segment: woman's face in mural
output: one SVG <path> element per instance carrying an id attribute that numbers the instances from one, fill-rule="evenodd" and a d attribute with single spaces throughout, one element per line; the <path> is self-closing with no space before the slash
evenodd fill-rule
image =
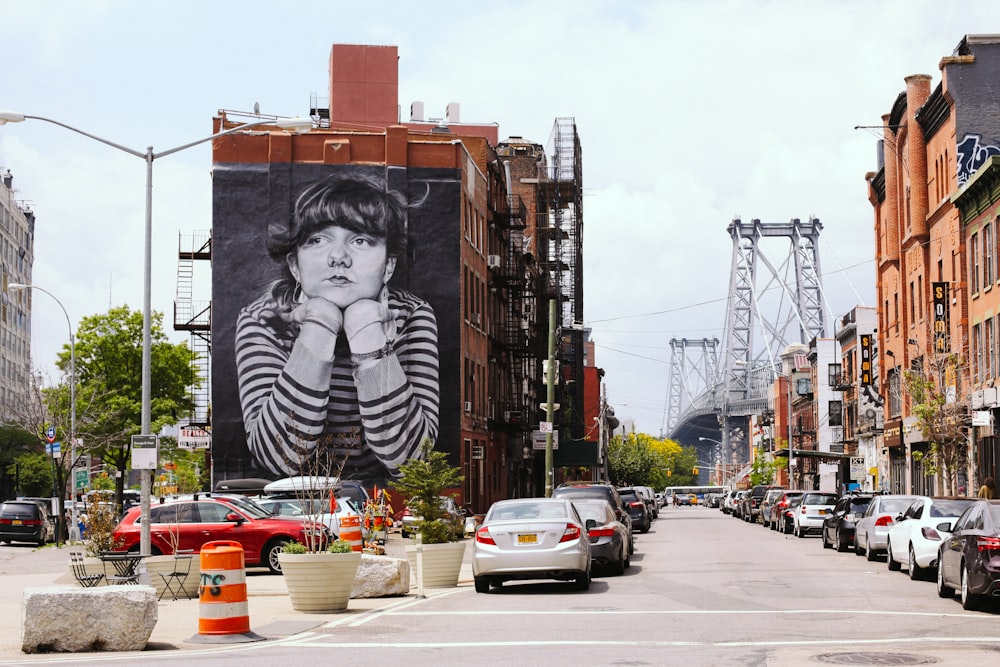
<path id="1" fill-rule="evenodd" d="M 343 309 L 361 299 L 377 299 L 382 288 L 392 275 L 397 259 L 388 256 L 385 239 L 371 235 L 352 231 L 337 225 L 329 225 L 308 235 L 294 252 L 288 255 L 288 263 L 293 276 L 299 283 L 305 298 L 322 297 Z"/>

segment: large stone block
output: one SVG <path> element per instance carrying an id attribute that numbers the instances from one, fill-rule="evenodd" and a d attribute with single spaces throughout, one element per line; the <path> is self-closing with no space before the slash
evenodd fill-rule
<path id="1" fill-rule="evenodd" d="M 351 598 L 370 598 L 406 595 L 409 591 L 410 585 L 410 568 L 408 560 L 364 553 L 357 571 L 351 593 Z"/>
<path id="2" fill-rule="evenodd" d="M 157 621 L 157 602 L 155 589 L 150 586 L 116 585 L 96 588 L 62 587 L 30 588 L 24 591 L 22 603 L 22 651 L 26 653 L 100 651 L 143 651 Z"/>

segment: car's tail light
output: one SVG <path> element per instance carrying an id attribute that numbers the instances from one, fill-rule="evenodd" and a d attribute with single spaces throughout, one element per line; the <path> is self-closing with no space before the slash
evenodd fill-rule
<path id="1" fill-rule="evenodd" d="M 877 527 L 892 526 L 894 522 L 891 516 L 884 515 L 879 517 L 878 517 L 874 524 Z"/>
<path id="2" fill-rule="evenodd" d="M 804 515 L 805 514 L 807 514 L 807 511 L 806 506 L 801 506 L 801 508 L 800 513 Z"/>
<path id="3" fill-rule="evenodd" d="M 612 537 L 615 532 L 614 528 L 606 525 L 607 526 L 602 526 L 593 528 L 589 530 L 589 537 L 593 538 L 606 537 Z"/>
<path id="4" fill-rule="evenodd" d="M 12 520 L 8 518 L 0 518 L 0 525 L 12 525 Z"/>
<path id="5" fill-rule="evenodd" d="M 984 536 L 977 538 L 977 548 L 979 552 L 990 551 L 1000 551 L 1000 537 L 994 537 Z"/>
<path id="6" fill-rule="evenodd" d="M 481 544 L 494 545 L 496 544 L 489 531 L 487 527 L 484 526 L 479 528 L 476 532 L 476 542 Z"/>
<path id="7" fill-rule="evenodd" d="M 934 528 L 925 526 L 921 530 L 922 535 L 925 539 L 933 541 L 941 541 L 943 538 L 938 531 Z"/>
<path id="8" fill-rule="evenodd" d="M 412 516 L 411 511 L 408 509 L 410 508 L 404 508 L 402 515 L 403 516 Z"/>
<path id="9" fill-rule="evenodd" d="M 644 506 L 644 503 L 640 501 L 633 501 L 629 503 L 630 508 L 631 507 L 638 507 L 640 508 Z"/>
<path id="10" fill-rule="evenodd" d="M 566 528 L 560 539 L 560 542 L 565 542 L 574 540 L 580 538 L 582 532 L 580 527 L 575 524 L 567 524 Z"/>

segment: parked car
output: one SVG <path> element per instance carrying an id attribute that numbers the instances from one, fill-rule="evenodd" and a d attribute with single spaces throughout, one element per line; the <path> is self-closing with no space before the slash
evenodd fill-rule
<path id="1" fill-rule="evenodd" d="M 760 511 L 758 515 L 758 522 L 766 527 L 770 527 L 771 518 L 772 519 L 770 510 L 772 505 L 784 494 L 785 490 L 783 487 L 774 487 L 766 493 L 762 501 Z"/>
<path id="2" fill-rule="evenodd" d="M 744 505 L 743 516 L 744 520 L 752 523 L 756 521 L 760 511 L 760 506 L 768 490 L 775 487 L 769 485 L 755 485 L 750 491 L 744 499 Z"/>
<path id="3" fill-rule="evenodd" d="M 783 534 L 792 534 L 794 527 L 794 514 L 797 510 L 804 496 L 804 492 L 800 492 L 790 497 L 788 504 L 781 513 L 779 531 Z"/>
<path id="4" fill-rule="evenodd" d="M 615 517 L 613 509 L 607 501 L 596 499 L 578 499 L 571 501 L 585 525 L 590 541 L 592 566 L 607 568 L 614 574 L 620 575 L 630 566 L 631 542 L 632 538 L 631 531 Z"/>
<path id="5" fill-rule="evenodd" d="M 618 519 L 632 530 L 631 518 L 625 504 L 614 485 L 602 482 L 567 482 L 557 486 L 552 493 L 552 497 L 558 497 L 574 499 L 581 498 L 597 498 L 607 500 L 612 507 Z"/>
<path id="6" fill-rule="evenodd" d="M 475 590 L 479 593 L 488 593 L 491 587 L 499 587 L 508 580 L 553 579 L 574 582 L 577 589 L 583 591 L 589 589 L 591 577 L 591 545 L 584 523 L 569 498 L 565 497 L 500 500 L 495 502 L 489 509 L 483 523 L 476 531 L 471 558 Z"/>
<path id="7" fill-rule="evenodd" d="M 306 543 L 311 536 L 322 542 L 329 538 L 325 526 L 317 528 L 293 517 L 276 517 L 253 502 L 240 496 L 224 497 L 214 495 L 166 501 L 150 508 L 150 550 L 153 555 L 172 554 L 176 550 L 198 552 L 205 543 L 218 540 L 230 540 L 242 544 L 246 566 L 267 566 L 273 573 L 280 574 L 281 568 L 277 555 L 291 541 Z M 113 539 L 118 548 L 128 551 L 138 551 L 140 547 L 140 529 L 141 507 L 132 507 L 114 529 Z"/>
<path id="8" fill-rule="evenodd" d="M 846 551 L 854 546 L 855 536 L 855 522 L 864 512 L 873 497 L 871 494 L 852 494 L 841 496 L 831 513 L 824 521 L 821 533 L 824 548 L 831 547 L 840 552 Z"/>
<path id="9" fill-rule="evenodd" d="M 810 533 L 820 533 L 824 519 L 832 512 L 838 497 L 836 493 L 807 491 L 803 495 L 793 515 L 793 532 L 796 537 L 802 538 Z"/>
<path id="10" fill-rule="evenodd" d="M 923 496 L 914 501 L 893 524 L 889 531 L 887 541 L 887 565 L 889 570 L 897 571 L 906 563 L 908 573 L 911 579 L 921 579 L 928 568 L 936 568 L 939 549 L 944 539 L 950 532 L 954 522 L 963 511 L 977 499 L 966 497 L 944 497 L 938 498 Z"/>
<path id="11" fill-rule="evenodd" d="M 724 514 L 733 514 L 737 497 L 741 492 L 734 489 L 727 492 L 723 500 L 721 507 Z"/>
<path id="12" fill-rule="evenodd" d="M 745 508 L 744 504 L 744 500 L 749 491 L 747 490 L 738 490 L 732 499 L 732 509 L 730 513 L 734 518 L 743 520 L 743 512 Z"/>
<path id="13" fill-rule="evenodd" d="M 0 503 L 0 539 L 3 543 L 18 542 L 31 542 L 43 547 L 47 542 L 55 540 L 55 526 L 50 518 L 45 504 L 32 500 L 19 500 Z"/>
<path id="14" fill-rule="evenodd" d="M 631 519 L 631 524 L 634 529 L 641 533 L 647 533 L 651 527 L 651 516 L 649 510 L 637 489 L 632 487 L 619 487 L 618 492 L 622 500 Z"/>
<path id="15" fill-rule="evenodd" d="M 937 572 L 937 589 L 939 597 L 953 597 L 955 590 L 959 591 L 963 608 L 969 610 L 978 608 L 983 598 L 1000 594 L 1000 500 L 975 499 L 954 522 L 950 535 L 945 538 L 939 548 Z"/>
<path id="16" fill-rule="evenodd" d="M 656 501 L 655 494 L 652 488 L 647 486 L 634 486 L 646 503 L 650 513 L 651 519 L 657 519 L 658 515 L 659 507 Z"/>
<path id="17" fill-rule="evenodd" d="M 465 534 L 465 525 L 466 513 L 463 509 L 459 507 L 455 499 L 450 496 L 439 496 L 442 507 L 452 527 L 452 534 L 457 539 L 463 538 Z M 401 520 L 401 534 L 403 538 L 407 538 L 416 531 L 416 524 L 422 518 L 412 513 L 409 507 L 405 507 L 402 513 Z"/>
<path id="18" fill-rule="evenodd" d="M 860 555 L 866 555 L 867 560 L 873 561 L 882 553 L 886 551 L 888 533 L 897 516 L 903 513 L 906 509 L 918 496 L 912 495 L 876 495 L 869 504 L 861 518 L 856 522 L 855 531 L 855 554 Z"/>
<path id="19" fill-rule="evenodd" d="M 330 503 L 308 498 L 276 498 L 272 497 L 256 499 L 254 502 L 275 516 L 290 517 L 318 522 L 326 526 L 331 538 L 336 539 L 340 534 L 341 519 L 352 516 L 360 516 L 359 510 L 351 498 L 344 496 L 338 496 L 333 507 L 334 511 L 330 512 Z"/>
<path id="20" fill-rule="evenodd" d="M 785 533 L 790 531 L 786 530 L 786 522 L 791 520 L 791 515 L 787 513 L 793 499 L 799 499 L 803 493 L 802 491 L 793 491 L 783 490 L 777 501 L 773 502 L 769 509 L 770 516 L 768 522 L 769 527 L 773 530 Z"/>

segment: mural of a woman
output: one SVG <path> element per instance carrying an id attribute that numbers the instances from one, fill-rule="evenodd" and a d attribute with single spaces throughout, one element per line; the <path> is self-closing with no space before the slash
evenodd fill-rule
<path id="1" fill-rule="evenodd" d="M 333 176 L 308 186 L 298 197 L 291 217 L 268 226 L 268 253 L 282 268 L 282 275 L 259 298 L 241 310 L 237 322 L 235 348 L 240 399 L 249 449 L 256 462 L 277 475 L 300 474 L 320 443 L 334 443 L 347 459 L 343 475 L 363 479 L 382 479 L 396 475 L 398 466 L 414 454 L 423 438 L 437 439 L 439 412 L 439 374 L 436 318 L 428 302 L 388 284 L 407 248 L 405 203 L 375 178 L 354 174 Z"/>

